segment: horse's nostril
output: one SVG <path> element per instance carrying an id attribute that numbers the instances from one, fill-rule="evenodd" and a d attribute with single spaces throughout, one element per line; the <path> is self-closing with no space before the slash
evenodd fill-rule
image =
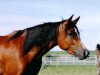
<path id="1" fill-rule="evenodd" d="M 87 51 L 84 51 L 84 55 L 87 55 L 88 54 Z"/>
<path id="2" fill-rule="evenodd" d="M 84 55 L 88 57 L 89 55 L 89 51 L 84 51 Z"/>

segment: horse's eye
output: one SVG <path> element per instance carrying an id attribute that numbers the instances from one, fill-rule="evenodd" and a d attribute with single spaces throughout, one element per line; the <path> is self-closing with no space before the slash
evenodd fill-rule
<path id="1" fill-rule="evenodd" d="M 75 32 L 72 32 L 68 33 L 69 36 L 73 38 L 75 38 L 76 37 L 76 33 Z"/>
<path id="2" fill-rule="evenodd" d="M 68 35 L 73 36 L 74 36 L 74 33 L 73 32 L 69 32 Z"/>
<path id="3" fill-rule="evenodd" d="M 72 32 L 68 32 L 68 35 L 72 35 L 73 33 Z"/>

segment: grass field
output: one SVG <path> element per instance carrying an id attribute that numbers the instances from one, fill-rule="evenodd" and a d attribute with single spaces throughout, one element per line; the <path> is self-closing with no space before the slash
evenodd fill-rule
<path id="1" fill-rule="evenodd" d="M 74 66 L 76 65 L 72 66 L 67 66 L 63 65 L 65 66 L 61 65 L 63 66 L 59 65 L 61 66 L 50 66 L 45 69 L 41 70 L 39 74 L 40 75 L 97 75 L 96 72 L 97 74 L 96 70 L 96 67 L 94 66 Z"/>
<path id="2" fill-rule="evenodd" d="M 93 66 L 87 66 L 83 65 L 85 66 L 77 65 L 58 65 L 60 66 L 54 65 L 56 66 L 51 65 L 45 69 L 41 70 L 39 74 L 40 75 L 97 75 L 97 73 L 96 69 L 97 69 L 95 65 Z M 58 52 L 60 51 L 55 52 L 51 52 L 53 51 L 49 52 L 45 55 L 67 55 L 69 54 L 64 51 L 62 51 Z M 95 51 L 91 51 L 90 54 L 91 55 L 95 55 L 96 54 Z M 43 68 L 43 67 L 42 66 L 42 68 Z"/>

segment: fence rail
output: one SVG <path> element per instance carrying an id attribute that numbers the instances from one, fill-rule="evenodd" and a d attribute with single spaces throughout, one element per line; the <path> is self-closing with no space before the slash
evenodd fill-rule
<path id="1" fill-rule="evenodd" d="M 84 60 L 78 60 L 77 57 L 72 56 L 68 55 L 61 55 L 57 56 L 51 55 L 53 56 L 49 55 L 51 56 L 44 56 L 43 59 L 43 65 L 47 64 L 54 65 L 96 65 L 96 57 L 97 56 L 93 55 Z"/>

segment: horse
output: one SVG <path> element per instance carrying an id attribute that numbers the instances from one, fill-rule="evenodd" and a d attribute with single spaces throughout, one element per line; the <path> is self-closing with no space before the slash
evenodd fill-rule
<path id="1" fill-rule="evenodd" d="M 97 63 L 97 69 L 98 67 L 97 71 L 98 75 L 100 75 L 100 44 L 97 44 L 96 49 L 97 47 L 96 51 Z"/>
<path id="2" fill-rule="evenodd" d="M 13 33 L 10 34 L 6 36 L 0 36 L 0 75 L 38 75 L 39 72 L 42 64 L 42 57 L 49 51 L 56 46 L 58 46 L 63 50 L 64 50 L 70 54 L 75 56 L 80 60 L 86 59 L 89 55 L 89 52 L 82 42 L 80 37 L 80 33 L 76 25 L 78 21 L 80 18 L 80 16 L 77 18 L 73 20 L 72 21 L 73 15 L 69 18 L 61 21 L 55 22 L 49 22 L 42 24 L 37 25 L 32 27 L 26 28 L 22 30 L 18 30 Z"/>

